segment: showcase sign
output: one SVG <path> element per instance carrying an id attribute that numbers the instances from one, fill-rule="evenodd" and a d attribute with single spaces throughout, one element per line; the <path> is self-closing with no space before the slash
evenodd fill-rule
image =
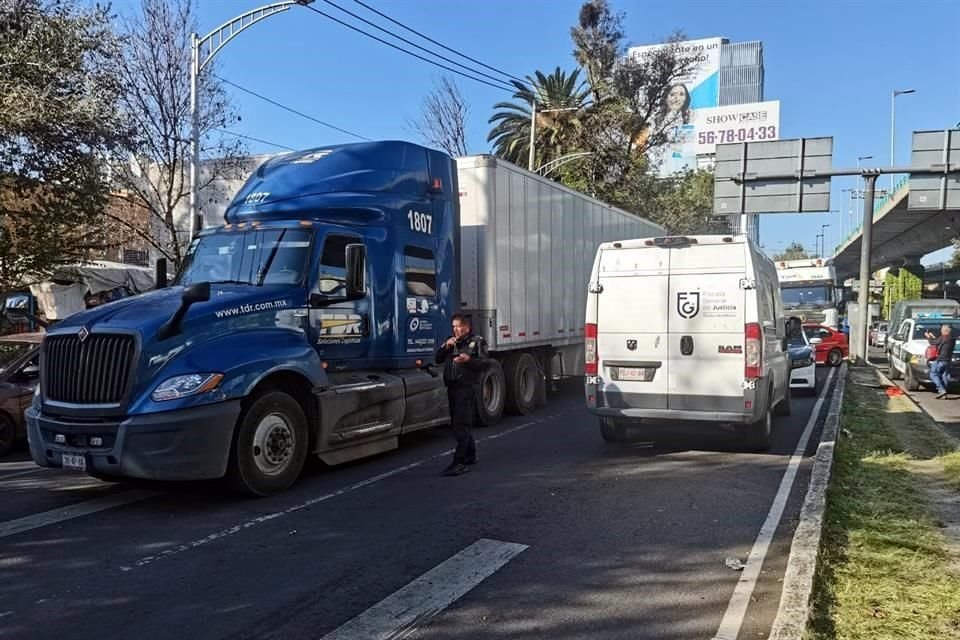
<path id="1" fill-rule="evenodd" d="M 717 144 L 737 143 L 776 140 L 780 139 L 780 101 L 768 101 L 767 102 L 733 105 L 703 109 L 697 112 L 694 127 L 695 136 L 693 140 L 694 155 L 715 154 Z"/>

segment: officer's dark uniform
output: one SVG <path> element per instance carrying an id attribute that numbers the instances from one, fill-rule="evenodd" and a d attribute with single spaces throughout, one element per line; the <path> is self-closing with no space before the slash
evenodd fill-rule
<path id="1" fill-rule="evenodd" d="M 469 464 L 476 462 L 476 449 L 471 430 L 474 420 L 477 391 L 488 355 L 486 341 L 481 337 L 471 333 L 457 340 L 455 347 L 446 347 L 446 340 L 436 354 L 436 363 L 444 365 L 443 376 L 447 388 L 452 428 L 457 441 L 457 446 L 454 456 L 454 463 Z M 470 355 L 470 360 L 462 364 L 454 363 L 454 358 L 462 354 Z"/>

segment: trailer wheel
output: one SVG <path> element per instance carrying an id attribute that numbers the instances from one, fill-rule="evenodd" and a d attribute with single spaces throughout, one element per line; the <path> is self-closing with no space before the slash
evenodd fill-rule
<path id="1" fill-rule="evenodd" d="M 499 361 L 491 360 L 481 377 L 478 392 L 477 404 L 478 426 L 494 426 L 501 418 L 503 413 L 506 393 L 504 373 Z"/>
<path id="2" fill-rule="evenodd" d="M 514 353 L 507 358 L 505 368 L 506 390 L 506 407 L 509 412 L 516 415 L 527 415 L 533 411 L 536 406 L 538 389 L 540 382 L 540 375 L 534 358 L 528 353 Z"/>
<path id="3" fill-rule="evenodd" d="M 304 465 L 308 447 L 308 438 L 306 420 L 302 408 L 294 398 L 283 392 L 269 391 L 255 399 L 241 413 L 231 448 L 226 480 L 233 489 L 251 496 L 266 496 L 284 491 L 296 481 Z"/>

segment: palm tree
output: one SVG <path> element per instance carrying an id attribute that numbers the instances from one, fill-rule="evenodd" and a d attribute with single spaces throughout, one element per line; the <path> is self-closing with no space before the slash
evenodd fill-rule
<path id="1" fill-rule="evenodd" d="M 568 74 L 558 67 L 548 76 L 538 70 L 533 76 L 527 76 L 527 82 L 511 81 L 517 90 L 513 95 L 517 102 L 501 102 L 494 105 L 495 112 L 488 122 L 494 125 L 487 138 L 488 142 L 493 142 L 495 155 L 525 167 L 528 162 L 531 114 L 531 105 L 535 99 L 538 110 L 562 108 L 573 108 L 577 110 L 537 113 L 535 167 L 577 150 L 577 135 L 583 124 L 583 118 L 589 94 L 585 87 L 585 82 L 579 80 L 579 69 Z"/>

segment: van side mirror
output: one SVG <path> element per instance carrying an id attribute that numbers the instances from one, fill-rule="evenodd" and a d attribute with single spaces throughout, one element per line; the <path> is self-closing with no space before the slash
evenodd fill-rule
<path id="1" fill-rule="evenodd" d="M 350 244 L 346 246 L 346 297 L 349 299 L 359 299 L 365 296 L 366 292 L 365 282 L 366 272 L 366 247 L 362 244 Z"/>
<path id="2" fill-rule="evenodd" d="M 799 336 L 802 330 L 802 324 L 800 318 L 794 316 L 787 319 L 787 332 L 790 337 L 795 337 Z"/>

